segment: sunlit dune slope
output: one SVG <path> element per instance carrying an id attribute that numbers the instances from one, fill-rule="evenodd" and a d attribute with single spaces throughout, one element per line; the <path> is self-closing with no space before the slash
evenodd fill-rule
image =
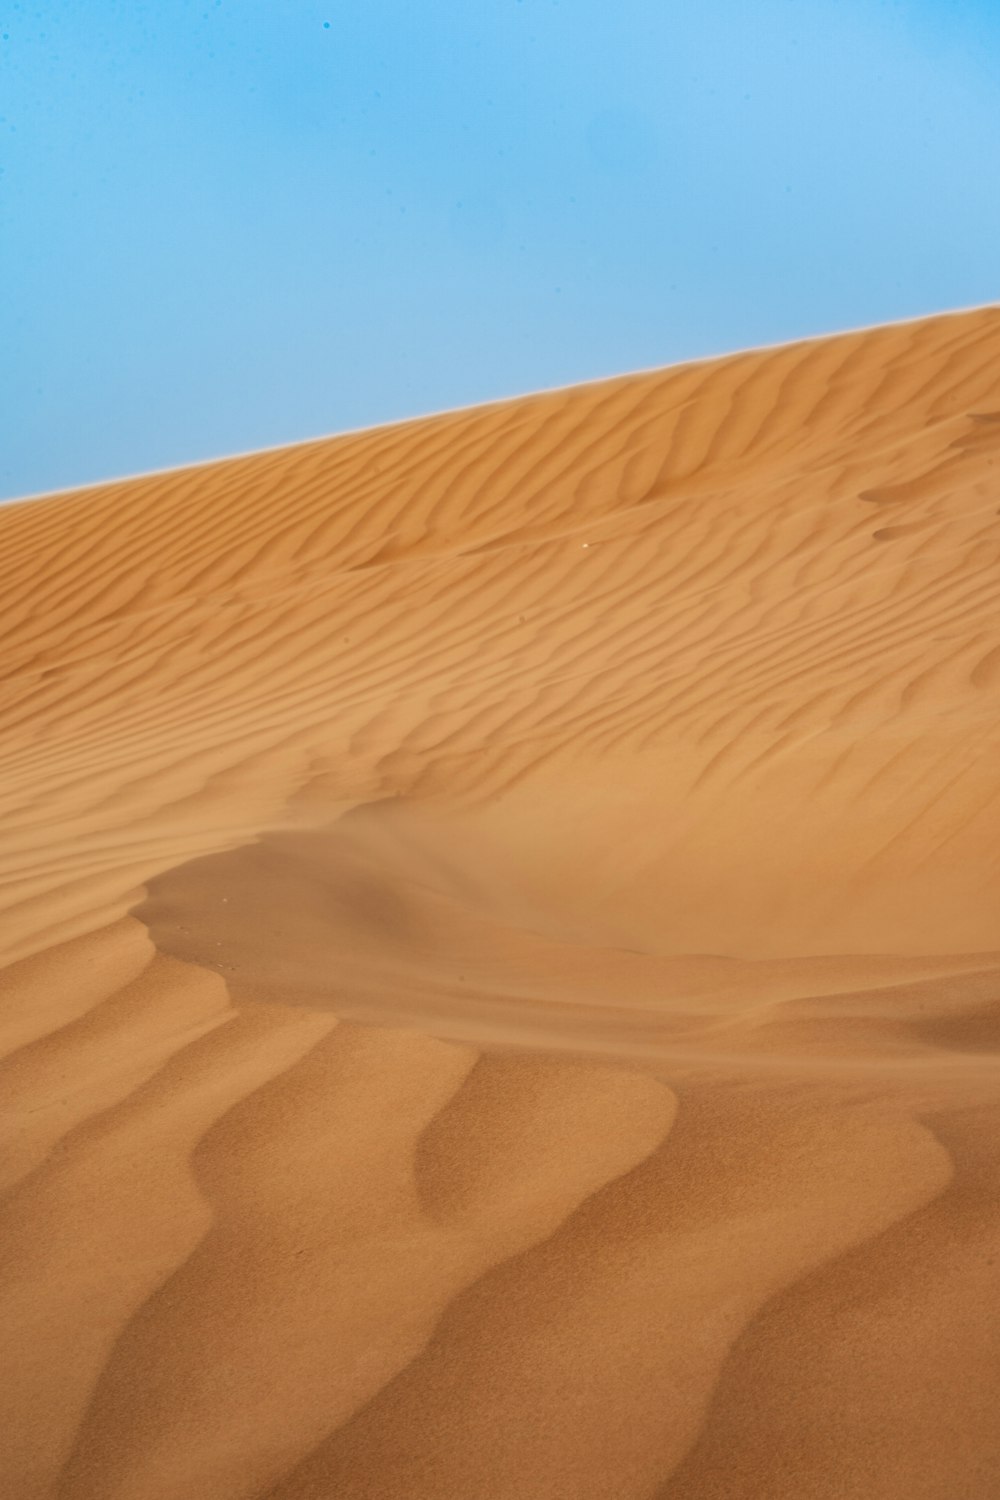
<path id="1" fill-rule="evenodd" d="M 1000 1225 L 1000 309 L 982 309 L 594 384 L 0 508 L 0 1111 L 5 1149 L 0 1164 L 0 1494 L 15 1500 L 608 1500 L 994 1500 L 1000 1493 Z"/>

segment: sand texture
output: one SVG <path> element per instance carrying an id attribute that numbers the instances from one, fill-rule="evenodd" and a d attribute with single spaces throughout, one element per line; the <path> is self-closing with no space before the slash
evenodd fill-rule
<path id="1" fill-rule="evenodd" d="M 5 507 L 0 512 L 0 1168 L 0 1497 L 23 1500 L 998 1500 L 1000 1470 L 1000 309 L 985 309 L 653 372 Z"/>

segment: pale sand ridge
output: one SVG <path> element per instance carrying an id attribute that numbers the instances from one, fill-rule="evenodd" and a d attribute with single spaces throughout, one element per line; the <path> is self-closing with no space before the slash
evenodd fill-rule
<path id="1" fill-rule="evenodd" d="M 987 308 L 603 382 L 0 508 L 0 1345 L 0 1494 L 13 1500 L 607 1500 L 993 1500 L 1000 1492 L 1000 1224 L 1000 309 Z"/>

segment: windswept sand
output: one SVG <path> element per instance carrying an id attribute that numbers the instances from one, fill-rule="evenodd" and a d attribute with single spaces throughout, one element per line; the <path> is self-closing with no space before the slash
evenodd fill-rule
<path id="1" fill-rule="evenodd" d="M 33 1500 L 998 1500 L 1000 1473 L 1000 309 L 987 309 L 655 372 L 7 507 L 0 511 L 2 654 L 0 1342 L 0 1496 Z"/>

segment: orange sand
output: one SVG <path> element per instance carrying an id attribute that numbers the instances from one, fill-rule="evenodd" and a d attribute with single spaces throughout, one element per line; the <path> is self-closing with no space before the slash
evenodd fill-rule
<path id="1" fill-rule="evenodd" d="M 1000 1486 L 1000 309 L 986 309 L 655 372 L 7 507 L 1 511 L 0 1108 L 4 1121 L 0 1218 L 0 1496 L 27 1500 L 996 1500 Z"/>

